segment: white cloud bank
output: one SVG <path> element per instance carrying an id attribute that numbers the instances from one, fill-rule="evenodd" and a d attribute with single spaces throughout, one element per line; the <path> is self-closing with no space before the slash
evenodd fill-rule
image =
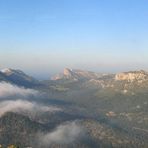
<path id="1" fill-rule="evenodd" d="M 33 102 L 22 100 L 7 100 L 9 101 L 4 101 L 0 102 L 0 117 L 6 113 L 6 112 L 10 112 L 21 113 L 28 114 L 30 116 L 34 116 L 41 113 L 48 112 L 54 112 L 61 111 L 61 108 L 59 108 L 55 106 L 44 106 L 44 105 Z"/>
<path id="2" fill-rule="evenodd" d="M 33 96 L 37 97 L 39 94 L 39 92 L 35 90 L 31 89 L 24 89 L 26 88 L 16 86 L 9 83 L 3 82 L 1 82 L 0 85 L 0 100 L 1 98 L 0 105 L 0 117 L 2 117 L 5 113 L 10 112 L 18 113 L 26 115 L 32 118 L 36 117 L 40 117 L 45 113 L 52 113 L 60 111 L 62 111 L 62 108 L 55 106 L 46 105 L 38 103 L 31 101 L 25 100 L 25 98 L 29 98 L 32 96 Z M 75 121 L 73 122 L 68 122 L 64 124 L 59 126 L 53 131 L 45 134 L 46 133 L 39 133 L 37 138 L 39 142 L 39 144 L 46 146 L 49 146 L 54 143 L 57 144 L 70 144 L 79 139 L 84 135 L 85 131 L 79 123 Z M 21 99 L 17 99 L 17 98 L 21 98 Z M 2 100 L 5 99 L 7 100 Z"/>
<path id="3" fill-rule="evenodd" d="M 73 142 L 78 139 L 84 135 L 85 131 L 77 122 L 73 121 L 74 122 L 69 122 L 63 125 L 58 126 L 53 132 L 45 134 L 39 134 L 39 142 L 44 145 L 49 146 L 54 143 L 59 144 L 69 144 Z"/>
<path id="4" fill-rule="evenodd" d="M 15 85 L 9 84 L 11 83 L 1 82 L 0 85 L 0 98 L 5 98 L 17 96 L 20 97 L 25 97 L 34 96 L 38 94 L 38 91 L 31 89 L 26 89 L 22 87 L 19 87 Z"/>
<path id="5" fill-rule="evenodd" d="M 0 100 L 1 98 L 0 105 L 0 117 L 4 115 L 7 112 L 12 112 L 19 113 L 27 115 L 32 118 L 36 117 L 37 116 L 47 112 L 48 113 L 60 111 L 63 110 L 60 108 L 55 106 L 45 105 L 31 101 L 24 100 L 26 99 L 24 98 L 28 99 L 27 98 L 31 99 L 33 97 L 40 97 L 43 95 L 37 91 L 32 89 L 26 89 L 22 87 L 19 87 L 15 85 L 9 84 L 11 83 L 1 82 L 0 85 Z"/>

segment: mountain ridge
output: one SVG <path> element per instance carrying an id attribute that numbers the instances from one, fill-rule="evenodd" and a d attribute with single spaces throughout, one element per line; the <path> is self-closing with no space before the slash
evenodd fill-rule
<path id="1" fill-rule="evenodd" d="M 0 72 L 0 81 L 4 81 L 16 84 L 17 85 L 27 87 L 32 87 L 40 84 L 40 82 L 31 76 L 30 76 L 26 74 L 22 71 L 17 69 L 5 68 L 6 69 L 2 69 Z"/>
<path id="2" fill-rule="evenodd" d="M 52 80 L 68 79 L 71 79 L 76 81 L 79 80 L 84 80 L 97 79 L 104 75 L 105 74 L 95 72 L 89 71 L 84 70 L 76 69 L 65 68 L 63 71 L 63 73 L 58 74 L 51 78 L 53 79 Z"/>
<path id="3" fill-rule="evenodd" d="M 52 82 L 54 83 L 60 81 L 65 83 L 66 82 L 70 83 L 75 82 L 87 82 L 83 85 L 88 85 L 101 86 L 102 88 L 107 87 L 114 87 L 112 86 L 122 82 L 126 83 L 128 85 L 134 83 L 138 84 L 139 85 L 144 83 L 148 81 L 148 72 L 143 70 L 131 71 L 124 72 L 113 74 L 103 73 L 99 73 L 88 71 L 76 69 L 65 68 L 61 74 L 58 74 L 51 78 L 51 80 L 44 81 L 40 81 L 26 74 L 22 71 L 9 68 L 5 68 L 0 71 L 0 81 L 4 81 L 16 84 L 17 85 L 31 88 L 32 87 L 37 86 L 46 85 L 46 81 L 47 82 L 51 84 Z"/>

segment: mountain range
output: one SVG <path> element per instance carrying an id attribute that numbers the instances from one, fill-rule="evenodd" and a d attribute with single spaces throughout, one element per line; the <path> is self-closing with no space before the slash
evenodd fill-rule
<path id="1" fill-rule="evenodd" d="M 118 81 L 123 81 L 132 82 L 137 81 L 139 84 L 148 80 L 148 72 L 143 70 L 135 71 L 124 72 L 115 74 L 99 73 L 97 73 L 89 71 L 84 71 L 82 70 L 65 68 L 63 71 L 63 73 L 58 74 L 52 77 L 51 80 L 55 81 L 62 80 L 80 81 L 91 81 L 96 80 L 96 82 L 100 80 L 104 80 L 108 79 Z M 34 86 L 40 83 L 37 79 L 33 78 L 33 77 L 26 74 L 23 72 L 24 71 L 7 68 L 0 70 L 0 81 L 5 81 L 17 84 L 18 85 L 25 85 L 26 87 L 30 85 Z"/>
<path id="2" fill-rule="evenodd" d="M 64 148 L 75 147 L 81 148 L 85 147 L 92 148 L 90 147 L 99 148 L 97 147 L 106 148 L 129 148 L 133 147 L 144 148 L 148 148 L 148 72 L 143 70 L 124 72 L 115 74 L 103 73 L 98 73 L 87 71 L 65 68 L 61 74 L 58 74 L 49 80 L 40 81 L 26 74 L 20 70 L 16 70 L 7 68 L 0 71 L 0 78 L 1 88 L 6 87 L 5 83 L 9 85 L 4 93 L 2 88 L 0 91 L 1 98 L 0 102 L 0 143 L 5 147 L 12 144 L 22 147 L 49 147 L 53 148 L 60 147 Z M 7 112 L 3 115 L 1 112 Z M 3 96 L 5 92 L 8 94 Z M 13 94 L 12 90 L 16 92 Z"/>

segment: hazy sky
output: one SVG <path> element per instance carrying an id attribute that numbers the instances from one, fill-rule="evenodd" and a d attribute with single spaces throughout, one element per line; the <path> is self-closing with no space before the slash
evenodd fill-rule
<path id="1" fill-rule="evenodd" d="M 50 75 L 60 71 L 65 67 L 85 69 L 96 71 L 110 72 L 140 69 L 148 69 L 148 0 L 0 0 L 0 68 L 8 67 L 21 69 L 28 73 L 41 78 L 46 78 Z"/>

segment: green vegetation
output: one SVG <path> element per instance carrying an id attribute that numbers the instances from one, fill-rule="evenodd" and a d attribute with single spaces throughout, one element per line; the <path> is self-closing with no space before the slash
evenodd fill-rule
<path id="1" fill-rule="evenodd" d="M 71 143 L 61 143 L 55 142 L 50 144 L 51 148 L 59 148 L 57 147 L 66 148 L 93 148 L 130 148 L 134 147 L 139 148 L 147 148 L 148 146 L 148 78 L 144 76 L 144 80 L 140 81 L 136 79 L 133 81 L 126 80 L 118 81 L 114 79 L 115 75 L 107 75 L 93 79 L 86 79 L 86 74 L 84 80 L 82 77 L 82 72 L 80 80 L 77 75 L 73 75 L 62 78 L 62 76 L 60 80 L 41 82 L 43 84 L 35 87 L 35 88 L 40 91 L 44 92 L 46 98 L 39 99 L 33 98 L 28 98 L 34 101 L 39 101 L 44 104 L 49 105 L 53 104 L 59 106 L 62 110 L 58 112 L 54 113 L 47 112 L 36 115 L 32 117 L 28 116 L 22 112 L 18 113 L 14 113 L 10 112 L 3 115 L 0 119 L 0 141 L 2 145 L 1 147 L 5 148 L 9 146 L 9 148 L 18 146 L 21 148 L 29 147 L 42 148 L 40 147 L 48 148 L 49 146 L 42 143 L 38 146 L 37 135 L 39 133 L 50 133 L 55 131 L 56 127 L 67 122 L 69 122 L 77 120 L 81 126 L 85 129 L 85 134 L 80 138 L 78 140 Z"/>

